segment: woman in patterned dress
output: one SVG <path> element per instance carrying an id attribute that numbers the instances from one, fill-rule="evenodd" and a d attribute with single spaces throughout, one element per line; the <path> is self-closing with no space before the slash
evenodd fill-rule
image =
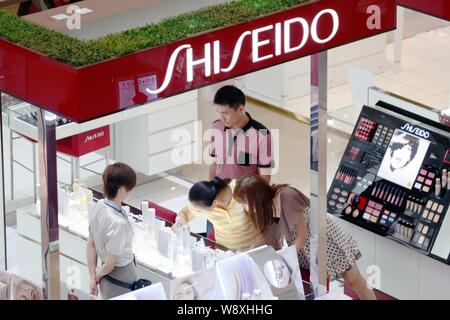
<path id="1" fill-rule="evenodd" d="M 234 198 L 243 205 L 252 223 L 262 234 L 266 244 L 270 245 L 277 250 L 282 248 L 284 239 L 288 245 L 296 245 L 300 267 L 309 269 L 310 265 L 309 212 L 310 201 L 304 194 L 288 185 L 270 185 L 263 179 L 256 175 L 248 175 L 237 181 L 234 193 Z M 331 215 L 327 214 L 327 274 L 330 281 L 343 277 L 345 282 L 356 292 L 360 299 L 368 300 L 376 298 L 373 290 L 368 288 L 366 281 L 359 271 L 356 261 L 362 256 L 353 238 L 345 231 L 341 227 Z"/>

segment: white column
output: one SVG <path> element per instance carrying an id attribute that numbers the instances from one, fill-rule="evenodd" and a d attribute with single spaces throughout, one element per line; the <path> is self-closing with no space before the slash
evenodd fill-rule
<path id="1" fill-rule="evenodd" d="M 40 205 L 42 269 L 42 277 L 43 295 L 44 299 L 60 300 L 60 281 L 59 258 L 59 235 L 58 212 L 57 173 L 56 138 L 56 116 L 40 109 L 38 113 L 38 134 L 39 156 Z"/>
<path id="2" fill-rule="evenodd" d="M 1 91 L 0 93 L 0 150 L 1 154 L 0 155 L 0 270 L 6 270 L 6 235 L 5 228 L 6 226 L 5 221 L 6 217 L 5 206 L 4 183 L 4 178 L 3 143 L 3 119 L 1 111 L 2 110 L 1 95 Z"/>
<path id="3" fill-rule="evenodd" d="M 397 28 L 394 32 L 394 62 L 396 63 L 401 63 L 402 44 L 404 32 L 404 14 L 405 10 L 403 7 L 397 6 Z"/>
<path id="4" fill-rule="evenodd" d="M 310 165 L 311 179 L 310 183 L 311 217 L 310 233 L 311 241 L 311 266 L 310 270 L 316 296 L 321 296 L 327 293 L 326 285 L 327 281 L 327 272 L 326 268 L 327 254 L 326 232 L 327 198 L 327 100 L 327 51 L 322 52 L 311 56 L 311 120 L 311 153 Z"/>

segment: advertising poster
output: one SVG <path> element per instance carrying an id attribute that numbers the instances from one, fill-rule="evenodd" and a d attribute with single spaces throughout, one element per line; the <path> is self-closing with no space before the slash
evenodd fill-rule
<path id="1" fill-rule="evenodd" d="M 211 268 L 195 274 L 178 279 L 174 280 L 174 289 L 172 295 L 172 300 L 215 300 L 224 299 L 224 297 L 220 286 L 219 285 L 217 276 L 215 268 Z"/>
<path id="2" fill-rule="evenodd" d="M 159 282 L 143 288 L 124 294 L 117 297 L 112 298 L 109 300 L 167 300 L 167 298 L 163 285 Z"/>
<path id="3" fill-rule="evenodd" d="M 293 283 L 297 289 L 297 291 L 301 300 L 305 300 L 305 295 L 304 291 L 303 282 L 301 275 L 296 247 L 295 246 L 285 247 L 276 252 L 282 257 L 284 264 L 281 269 L 281 270 L 274 267 L 274 272 L 275 278 L 278 284 L 279 279 L 287 279 L 287 273 L 289 273 L 290 279 L 289 281 L 293 282 Z M 280 282 L 286 284 L 287 280 L 283 281 Z"/>
<path id="4" fill-rule="evenodd" d="M 42 288 L 27 280 L 21 278 L 15 275 L 11 275 L 11 300 L 43 300 Z"/>
<path id="5" fill-rule="evenodd" d="M 384 157 L 378 172 L 378 176 L 403 187 L 410 189 L 412 188 L 427 152 L 430 144 L 428 140 L 423 139 L 416 136 L 397 129 L 394 133 Z"/>
<path id="6" fill-rule="evenodd" d="M 218 277 L 224 294 L 224 298 L 228 300 L 240 300 L 249 293 L 251 297 L 254 290 L 258 290 L 261 295 L 260 299 L 265 300 L 271 299 L 275 297 L 281 300 L 297 300 L 304 299 L 304 293 L 297 255 L 294 247 L 287 247 L 277 252 L 271 247 L 265 246 L 218 262 L 216 266 Z"/>
<path id="7" fill-rule="evenodd" d="M 8 300 L 10 299 L 11 281 L 11 276 L 8 272 L 2 271 L 0 271 L 0 300 Z"/>

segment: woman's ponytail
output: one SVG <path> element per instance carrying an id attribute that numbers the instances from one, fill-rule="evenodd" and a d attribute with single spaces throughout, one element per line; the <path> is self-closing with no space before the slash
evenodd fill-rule
<path id="1" fill-rule="evenodd" d="M 222 179 L 218 177 L 214 177 L 211 181 L 201 181 L 194 184 L 191 188 L 188 196 L 190 202 L 197 203 L 207 207 L 211 207 L 214 201 L 219 193 L 223 188 L 227 187 L 231 180 L 229 179 Z"/>

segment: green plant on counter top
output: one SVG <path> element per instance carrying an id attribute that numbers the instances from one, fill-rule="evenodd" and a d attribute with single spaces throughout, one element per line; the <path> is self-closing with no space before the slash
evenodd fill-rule
<path id="1" fill-rule="evenodd" d="M 90 40 L 80 40 L 46 28 L 0 10 L 0 37 L 9 41 L 47 55 L 52 58 L 74 66 L 82 66 L 102 61 L 110 58 L 119 57 L 140 50 L 177 41 L 201 32 L 213 29 L 251 20 L 263 15 L 283 10 L 310 1 L 308 0 L 235 0 L 227 3 L 206 7 L 195 11 L 164 19 L 160 22 Z"/>

